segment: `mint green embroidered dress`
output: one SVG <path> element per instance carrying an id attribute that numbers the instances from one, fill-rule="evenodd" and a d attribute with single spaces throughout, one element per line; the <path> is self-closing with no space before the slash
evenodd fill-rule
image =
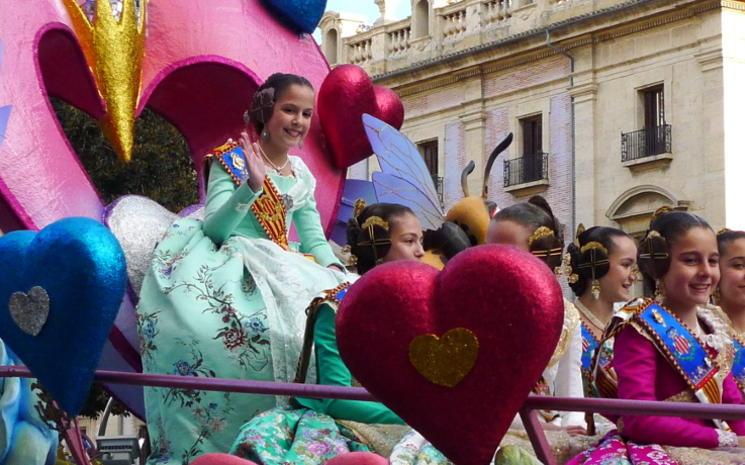
<path id="1" fill-rule="evenodd" d="M 325 266 L 338 262 L 324 236 L 314 198 L 315 179 L 300 158 L 289 157 L 294 176 L 267 175 L 271 183 L 255 194 L 245 182 L 245 159 L 240 148 L 230 144 L 218 149 L 210 168 L 204 222 L 183 218 L 174 223 L 156 248 L 152 262 L 143 283 L 137 311 L 144 372 L 206 377 L 280 381 L 291 381 L 300 352 L 305 324 L 305 307 L 322 290 L 335 288 L 346 276 Z M 148 464 L 184 465 L 200 455 L 210 452 L 227 452 L 241 425 L 259 413 L 287 402 L 284 398 L 241 394 L 160 388 L 146 388 L 145 399 L 153 452 Z M 300 239 L 299 253 L 282 245 L 293 221 Z M 281 225 L 271 211 L 281 211 L 285 224 L 278 236 L 272 228 Z M 268 200 L 276 200 L 268 212 L 257 207 Z M 315 261 L 302 254 L 311 254 Z"/>
<path id="2" fill-rule="evenodd" d="M 373 448 L 355 435 L 355 431 L 346 426 L 348 421 L 371 425 L 402 425 L 403 421 L 383 404 L 375 402 L 333 399 L 295 398 L 301 408 L 273 409 L 255 417 L 242 427 L 231 449 L 231 453 L 263 465 L 320 465 L 337 456 L 354 451 L 367 451 Z M 342 360 L 338 349 L 335 331 L 335 319 L 337 303 L 343 295 L 340 291 L 336 297 L 318 306 L 313 335 L 317 373 L 316 384 L 344 386 L 351 386 L 353 382 L 352 375 Z"/>

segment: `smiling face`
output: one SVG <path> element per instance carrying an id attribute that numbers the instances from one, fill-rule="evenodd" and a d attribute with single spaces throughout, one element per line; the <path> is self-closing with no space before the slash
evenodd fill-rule
<path id="1" fill-rule="evenodd" d="M 266 144 L 271 151 L 282 152 L 286 153 L 290 148 L 298 146 L 309 131 L 314 109 L 314 92 L 310 87 L 298 84 L 292 84 L 280 94 L 274 105 L 271 116 L 264 128 L 269 137 L 261 144 Z"/>
<path id="2" fill-rule="evenodd" d="M 721 304 L 725 309 L 738 309 L 745 308 L 745 238 L 739 238 L 728 243 L 721 249 L 720 266 L 721 277 L 719 285 Z"/>
<path id="3" fill-rule="evenodd" d="M 701 227 L 693 227 L 677 238 L 670 246 L 670 265 L 662 280 L 665 296 L 665 303 L 674 309 L 686 310 L 708 303 L 710 296 L 720 279 L 719 260 L 719 253 L 714 232 L 707 228 Z"/>
<path id="4" fill-rule="evenodd" d="M 612 238 L 612 245 L 609 256 L 609 268 L 607 273 L 603 277 L 599 279 L 600 287 L 600 294 L 607 302 L 616 302 L 627 301 L 631 299 L 631 289 L 635 281 L 635 277 L 634 266 L 637 260 L 637 248 L 635 242 L 630 237 L 624 236 L 616 236 Z"/>
<path id="5" fill-rule="evenodd" d="M 389 262 L 401 260 L 420 260 L 424 255 L 423 244 L 423 235 L 421 223 L 416 216 L 410 213 L 405 213 L 391 218 L 391 229 L 390 234 L 391 246 L 388 252 L 383 259 L 383 262 Z"/>

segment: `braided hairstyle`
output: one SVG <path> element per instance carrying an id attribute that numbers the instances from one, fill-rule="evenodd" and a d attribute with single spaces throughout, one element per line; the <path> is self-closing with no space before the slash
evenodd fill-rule
<path id="1" fill-rule="evenodd" d="M 669 269 L 671 261 L 670 252 L 671 245 L 690 230 L 698 227 L 713 230 L 705 220 L 697 215 L 683 211 L 674 210 L 664 207 L 656 212 L 652 219 L 646 237 L 640 242 L 638 261 L 640 269 L 645 279 L 645 283 L 649 288 L 654 289 L 656 280 L 662 279 Z"/>
<path id="2" fill-rule="evenodd" d="M 626 233 L 619 229 L 609 227 L 595 226 L 580 233 L 576 239 L 576 243 L 570 243 L 566 250 L 570 254 L 572 273 L 578 277 L 575 283 L 570 281 L 569 285 L 574 293 L 578 297 L 582 296 L 588 288 L 593 279 L 599 280 L 608 273 L 610 268 L 609 255 L 613 252 L 614 244 L 613 239 L 617 237 L 631 237 Z"/>
<path id="3" fill-rule="evenodd" d="M 258 134 L 261 134 L 266 123 L 270 120 L 273 113 L 274 105 L 281 97 L 284 92 L 292 85 L 306 86 L 313 90 L 312 84 L 304 77 L 298 75 L 286 73 L 274 73 L 260 86 L 253 95 L 250 108 L 244 116 L 247 124 L 252 124 Z"/>
<path id="4" fill-rule="evenodd" d="M 529 251 L 542 260 L 553 270 L 561 265 L 563 256 L 563 228 L 560 222 L 554 215 L 548 203 L 542 196 L 537 195 L 532 197 L 526 202 L 518 203 L 500 210 L 494 217 L 494 221 L 511 221 L 529 228 L 533 234 L 542 227 L 546 234 L 539 234 L 529 244 Z"/>
<path id="5" fill-rule="evenodd" d="M 391 240 L 390 230 L 395 219 L 406 214 L 414 215 L 413 211 L 408 207 L 399 204 L 377 203 L 366 206 L 357 216 L 350 219 L 347 225 L 347 241 L 351 252 L 357 259 L 356 267 L 359 274 L 363 274 L 377 265 L 388 253 L 391 247 Z M 367 222 L 368 226 L 363 228 Z"/>

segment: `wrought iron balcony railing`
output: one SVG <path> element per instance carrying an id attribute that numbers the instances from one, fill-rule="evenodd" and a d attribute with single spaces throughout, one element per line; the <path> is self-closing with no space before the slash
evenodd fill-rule
<path id="1" fill-rule="evenodd" d="M 504 161 L 504 187 L 508 187 L 542 180 L 548 180 L 548 154 L 539 152 L 534 154 L 526 154 L 519 158 Z"/>
<path id="2" fill-rule="evenodd" d="M 671 153 L 672 140 L 671 139 L 671 125 L 666 124 L 664 125 L 647 128 L 632 132 L 622 134 L 621 148 L 622 158 L 622 162 L 632 161 L 665 153 Z"/>

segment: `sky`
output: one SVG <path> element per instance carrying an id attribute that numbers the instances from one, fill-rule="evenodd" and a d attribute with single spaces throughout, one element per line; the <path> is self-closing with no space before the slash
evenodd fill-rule
<path id="1" fill-rule="evenodd" d="M 326 11 L 335 11 L 355 14 L 364 18 L 367 24 L 372 24 L 379 16 L 379 10 L 374 0 L 327 0 Z M 389 0 L 389 5 L 393 6 L 392 11 L 388 14 L 394 19 L 402 19 L 410 15 L 411 7 L 409 0 Z M 314 34 L 317 41 L 320 41 L 320 36 L 318 28 Z"/>

